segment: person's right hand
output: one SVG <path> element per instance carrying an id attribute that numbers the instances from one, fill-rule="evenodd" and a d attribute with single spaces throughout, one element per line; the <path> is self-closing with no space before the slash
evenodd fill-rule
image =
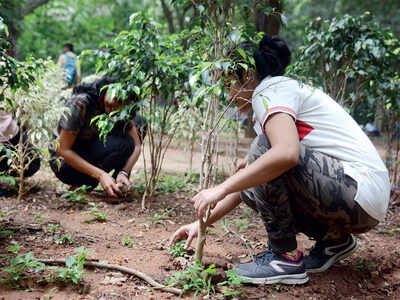
<path id="1" fill-rule="evenodd" d="M 114 198 L 120 198 L 118 197 L 123 195 L 122 194 L 116 183 L 116 182 L 112 176 L 105 172 L 103 172 L 99 179 L 100 183 L 105 191 L 106 191 L 108 195 Z"/>
<path id="2" fill-rule="evenodd" d="M 198 233 L 198 221 L 195 221 L 195 222 L 182 226 L 174 233 L 169 242 L 169 246 L 177 242 L 178 241 L 186 239 L 186 244 L 185 242 L 184 249 L 187 250 L 190 246 L 193 239 L 193 238 L 197 237 Z"/>

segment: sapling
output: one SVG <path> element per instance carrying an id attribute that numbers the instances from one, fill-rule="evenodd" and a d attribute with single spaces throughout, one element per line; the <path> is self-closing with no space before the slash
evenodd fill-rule
<path id="1" fill-rule="evenodd" d="M 11 113 L 19 128 L 19 139 L 18 144 L 14 147 L 9 147 L 8 157 L 10 168 L 10 172 L 17 172 L 19 179 L 18 201 L 21 199 L 25 191 L 25 178 L 24 174 L 32 162 L 39 157 L 46 160 L 49 156 L 48 148 L 56 143 L 53 137 L 53 130 L 55 129 L 60 118 L 66 111 L 66 107 L 61 99 L 64 96 L 68 97 L 68 92 L 61 90 L 63 83 L 63 74 L 58 67 L 50 60 L 39 60 L 35 61 L 26 61 L 23 66 L 28 70 L 35 68 L 33 75 L 33 79 L 29 84 L 28 89 L 12 89 L 6 86 L 3 93 L 7 99 L 5 109 Z"/>

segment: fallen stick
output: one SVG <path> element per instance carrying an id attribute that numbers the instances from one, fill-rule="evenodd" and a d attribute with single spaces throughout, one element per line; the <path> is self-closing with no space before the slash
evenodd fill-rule
<path id="1" fill-rule="evenodd" d="M 157 282 L 149 276 L 137 270 L 118 265 L 105 263 L 101 263 L 89 261 L 85 261 L 84 266 L 95 267 L 106 269 L 114 270 L 133 275 L 145 281 L 154 287 L 154 288 L 178 295 L 182 295 L 182 290 L 172 287 L 168 287 Z M 45 264 L 61 264 L 65 265 L 66 262 L 65 259 L 39 259 L 37 260 Z"/>

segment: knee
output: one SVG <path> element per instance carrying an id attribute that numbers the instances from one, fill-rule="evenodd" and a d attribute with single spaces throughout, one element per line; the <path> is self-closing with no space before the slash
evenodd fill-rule
<path id="1" fill-rule="evenodd" d="M 249 149 L 248 154 L 248 163 L 250 164 L 253 162 L 261 156 L 271 148 L 270 142 L 265 134 L 261 134 L 263 135 L 258 135 L 253 141 Z"/>

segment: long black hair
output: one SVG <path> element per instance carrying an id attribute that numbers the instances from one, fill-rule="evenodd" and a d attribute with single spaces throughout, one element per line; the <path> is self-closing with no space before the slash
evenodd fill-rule
<path id="1" fill-rule="evenodd" d="M 89 83 L 80 83 L 73 88 L 72 95 L 85 94 L 87 95 L 90 101 L 96 101 L 100 98 L 104 97 L 105 93 L 106 93 L 106 89 L 102 88 L 107 85 L 118 82 L 117 81 L 117 77 L 109 76 L 103 76 L 103 77 L 99 79 Z"/>

